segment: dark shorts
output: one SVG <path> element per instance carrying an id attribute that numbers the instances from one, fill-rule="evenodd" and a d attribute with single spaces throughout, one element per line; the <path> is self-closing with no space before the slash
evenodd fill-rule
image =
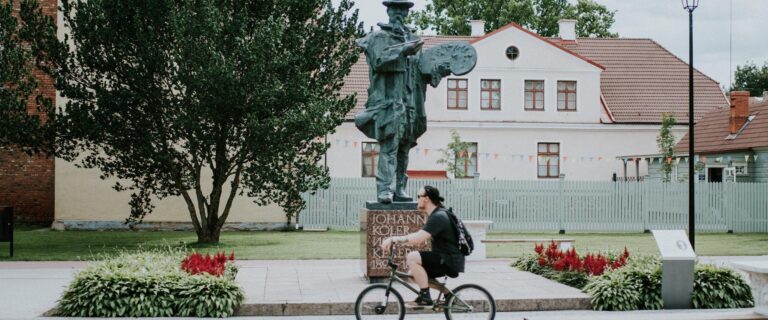
<path id="1" fill-rule="evenodd" d="M 422 261 L 422 265 L 426 271 L 429 278 L 436 278 L 446 276 L 446 275 L 452 278 L 456 278 L 458 275 L 458 273 L 454 271 L 447 265 L 443 259 L 440 254 L 432 252 L 424 251 L 419 251 Z"/>

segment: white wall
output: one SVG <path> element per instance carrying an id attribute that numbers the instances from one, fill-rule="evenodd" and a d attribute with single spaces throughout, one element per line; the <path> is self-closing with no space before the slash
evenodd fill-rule
<path id="1" fill-rule="evenodd" d="M 537 180 L 537 143 L 542 142 L 560 143 L 561 169 L 567 180 L 609 181 L 614 173 L 623 178 L 623 164 L 616 156 L 652 154 L 659 153 L 655 142 L 660 126 L 648 125 L 581 124 L 510 124 L 430 122 L 428 130 L 419 141 L 419 146 L 411 150 L 408 170 L 446 170 L 435 162 L 443 156 L 437 149 L 445 148 L 450 139 L 450 129 L 458 130 L 463 141 L 478 142 L 478 169 L 483 179 Z M 376 142 L 362 135 L 352 123 L 347 122 L 338 128 L 337 133 L 328 137 L 332 145 L 328 155 L 328 163 L 332 177 L 360 177 L 362 172 L 362 142 Z M 685 133 L 685 129 L 681 127 L 673 130 L 678 141 Z M 627 165 L 628 176 L 635 177 L 635 166 L 631 163 Z M 641 163 L 641 176 L 647 174 L 647 166 Z M 429 150 L 425 155 L 424 148 Z"/>
<path id="2" fill-rule="evenodd" d="M 516 28 L 511 27 L 474 44 L 478 54 L 478 63 L 472 72 L 461 77 L 452 76 L 444 79 L 437 88 L 428 88 L 426 105 L 429 119 L 433 121 L 553 122 L 572 123 L 599 123 L 601 113 L 600 96 L 600 77 L 601 69 L 541 39 Z M 447 110 L 447 79 L 468 79 L 468 110 Z M 480 110 L 480 83 L 481 79 L 501 79 L 501 110 Z M 525 80 L 545 80 L 545 111 L 524 111 L 524 84 Z M 557 82 L 559 81 L 577 81 L 577 112 L 557 111 Z M 520 51 L 519 57 L 514 61 L 507 58 L 505 52 L 510 45 L 516 46 Z"/>

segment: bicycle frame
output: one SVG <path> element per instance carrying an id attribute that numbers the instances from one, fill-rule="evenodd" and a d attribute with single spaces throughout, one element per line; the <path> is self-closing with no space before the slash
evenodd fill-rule
<path id="1" fill-rule="evenodd" d="M 391 268 L 389 280 L 385 294 L 384 301 L 382 301 L 382 306 L 386 306 L 388 302 L 390 292 L 392 289 L 392 284 L 396 282 L 401 284 L 414 293 L 418 295 L 420 289 L 412 287 L 408 280 L 413 277 L 409 274 L 397 271 L 398 267 L 394 262 L 394 257 L 396 249 L 396 244 L 393 242 L 390 248 L 390 254 L 388 258 L 388 266 Z M 442 296 L 450 294 L 454 294 L 450 289 L 445 286 L 445 280 L 443 283 L 431 278 L 428 280 L 429 287 L 436 289 L 439 293 L 435 301 L 439 301 Z M 436 302 L 432 308 L 435 311 L 441 311 L 445 306 Z M 472 306 L 461 301 L 465 306 L 471 310 Z M 447 280 L 447 276 L 444 278 Z"/>

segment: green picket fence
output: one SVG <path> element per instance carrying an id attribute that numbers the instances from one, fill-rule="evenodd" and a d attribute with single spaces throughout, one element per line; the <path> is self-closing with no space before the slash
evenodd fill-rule
<path id="1" fill-rule="evenodd" d="M 637 232 L 654 229 L 688 229 L 688 183 L 638 182 L 603 182 L 552 180 L 544 181 L 511 181 L 468 179 L 453 180 L 413 180 L 409 182 L 413 195 L 420 186 L 432 185 L 438 188 L 446 199 L 446 205 L 451 207 L 465 220 L 492 220 L 491 230 L 526 231 Z M 696 230 L 704 232 L 768 232 L 768 183 L 696 183 Z M 314 195 L 306 194 L 307 208 L 299 215 L 299 223 L 306 228 L 326 228 L 348 230 L 359 229 L 359 214 L 366 201 L 375 199 L 375 181 L 371 178 L 333 178 L 329 189 L 317 191 Z"/>

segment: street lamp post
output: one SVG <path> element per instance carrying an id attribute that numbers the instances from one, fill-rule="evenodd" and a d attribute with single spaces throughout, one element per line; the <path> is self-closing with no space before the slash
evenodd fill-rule
<path id="1" fill-rule="evenodd" d="M 695 249 L 695 205 L 694 162 L 694 97 L 693 62 L 693 11 L 699 6 L 699 0 L 681 0 L 684 9 L 688 11 L 689 15 L 689 114 L 689 158 L 688 156 L 689 169 L 689 240 L 693 249 Z"/>

